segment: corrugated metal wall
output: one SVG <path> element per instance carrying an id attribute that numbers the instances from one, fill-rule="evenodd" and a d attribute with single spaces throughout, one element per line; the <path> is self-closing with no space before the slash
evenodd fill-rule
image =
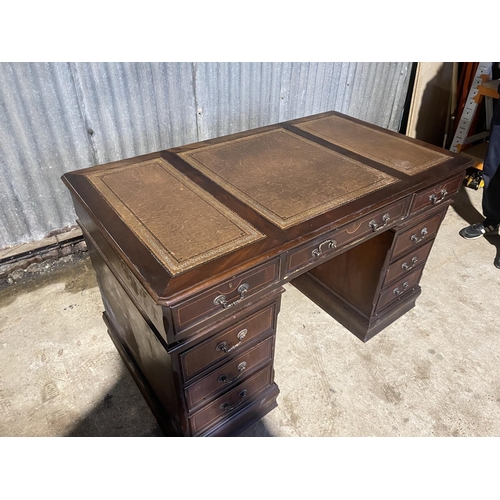
<path id="1" fill-rule="evenodd" d="M 0 63 L 0 70 L 0 248 L 43 238 L 49 232 L 75 223 L 75 216 L 69 194 L 59 178 L 68 171 L 146 153 L 330 110 L 336 110 L 394 130 L 398 130 L 407 90 L 411 63 Z"/>

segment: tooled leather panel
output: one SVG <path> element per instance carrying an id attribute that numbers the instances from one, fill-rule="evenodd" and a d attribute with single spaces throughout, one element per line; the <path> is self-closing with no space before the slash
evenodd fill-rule
<path id="1" fill-rule="evenodd" d="M 266 237 L 251 225 L 190 180 L 162 158 L 131 165 L 97 171 L 87 174 L 88 178 L 113 209 L 143 243 L 167 269 L 172 275 L 176 275 L 256 241 Z"/>
<path id="2" fill-rule="evenodd" d="M 414 175 L 445 161 L 452 158 L 451 156 L 436 152 L 401 138 L 393 136 L 338 116 L 330 116 L 309 121 L 294 125 L 297 127 L 327 141 L 340 146 L 353 152 L 409 175 Z"/>
<path id="3" fill-rule="evenodd" d="M 195 149 L 179 154 L 185 161 L 279 227 L 285 229 L 305 221 L 313 217 L 396 182 L 396 178 L 286 130 L 278 129 Z"/>

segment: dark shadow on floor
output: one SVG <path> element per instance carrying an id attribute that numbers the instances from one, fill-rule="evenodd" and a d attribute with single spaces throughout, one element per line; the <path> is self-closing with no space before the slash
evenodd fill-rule
<path id="1" fill-rule="evenodd" d="M 238 437 L 275 437 L 270 432 L 263 420 L 259 420 L 259 421 L 241 433 Z"/>
<path id="2" fill-rule="evenodd" d="M 123 372 L 118 382 L 109 390 L 91 412 L 78 422 L 71 432 L 66 435 L 69 437 L 156 437 L 163 436 L 162 432 L 143 397 L 132 378 L 124 367 Z"/>
<path id="3" fill-rule="evenodd" d="M 66 436 L 71 437 L 165 437 L 150 409 L 129 373 L 124 366 L 122 375 L 119 380 L 105 395 L 95 408 L 80 421 L 76 425 Z M 272 437 L 262 420 L 261 420 L 243 432 L 240 437 Z"/>
<path id="4" fill-rule="evenodd" d="M 480 222 L 484 219 L 483 215 L 472 205 L 468 192 L 469 188 L 462 186 L 456 196 L 452 207 L 459 216 L 469 225 Z"/>
<path id="5" fill-rule="evenodd" d="M 458 193 L 452 206 L 456 213 L 465 221 L 468 225 L 484 221 L 484 216 L 472 204 L 468 192 L 469 188 L 462 186 Z M 484 237 L 488 242 L 496 248 L 496 255 L 493 260 L 498 261 L 500 258 L 500 235 L 492 235 Z"/>

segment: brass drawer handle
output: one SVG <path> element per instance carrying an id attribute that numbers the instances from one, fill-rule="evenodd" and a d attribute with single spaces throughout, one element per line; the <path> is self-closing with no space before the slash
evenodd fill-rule
<path id="1" fill-rule="evenodd" d="M 412 265 L 410 267 L 405 261 L 402 265 L 401 268 L 407 271 L 410 270 L 414 268 L 418 260 L 417 257 L 413 257 L 411 260 Z"/>
<path id="2" fill-rule="evenodd" d="M 443 201 L 447 194 L 448 194 L 446 189 L 442 189 L 440 192 L 440 197 L 438 198 L 439 197 L 435 194 L 430 195 L 429 199 L 432 204 L 434 205 L 439 203 Z"/>
<path id="3" fill-rule="evenodd" d="M 335 240 L 327 240 L 323 242 L 316 249 L 312 250 L 312 256 L 316 258 L 318 258 L 324 251 L 323 246 L 327 245 L 326 246 L 326 250 L 328 250 L 335 249 L 337 245 L 337 241 Z"/>
<path id="4" fill-rule="evenodd" d="M 233 306 L 237 304 L 243 300 L 244 299 L 244 295 L 248 292 L 249 288 L 249 284 L 244 283 L 238 287 L 238 292 L 240 293 L 240 297 L 234 301 L 230 303 L 227 302 L 226 297 L 225 295 L 221 295 L 217 296 L 214 300 L 214 304 L 216 305 L 220 305 L 225 309 Z"/>
<path id="5" fill-rule="evenodd" d="M 395 295 L 399 295 L 403 293 L 409 286 L 409 282 L 404 282 L 402 286 L 403 290 L 400 290 L 398 287 L 393 290 L 395 291 L 393 291 Z"/>
<path id="6" fill-rule="evenodd" d="M 375 232 L 380 230 L 385 227 L 388 223 L 390 219 L 390 217 L 389 213 L 387 213 L 383 215 L 382 220 L 383 224 L 381 225 L 377 224 L 376 220 L 374 219 L 369 222 L 369 227 Z"/>
<path id="7" fill-rule="evenodd" d="M 424 238 L 427 233 L 428 233 L 428 230 L 425 226 L 421 231 L 421 233 L 422 237 L 418 238 L 416 234 L 413 234 L 410 239 L 411 239 L 412 242 L 417 243 L 421 242 Z"/>
<path id="8" fill-rule="evenodd" d="M 230 411 L 234 409 L 243 403 L 244 399 L 247 395 L 248 391 L 244 388 L 238 395 L 240 399 L 235 403 L 232 405 L 228 402 L 223 403 L 220 407 L 221 409 L 226 411 Z"/>
<path id="9" fill-rule="evenodd" d="M 230 384 L 240 378 L 246 368 L 246 362 L 242 362 L 238 364 L 237 368 L 240 373 L 234 377 L 230 380 L 228 380 L 228 378 L 227 374 L 224 374 L 218 377 L 218 382 L 226 384 Z"/>
<path id="10" fill-rule="evenodd" d="M 223 342 L 219 343 L 216 347 L 216 351 L 222 351 L 226 353 L 233 351 L 236 348 L 241 344 L 246 335 L 248 331 L 247 329 L 242 329 L 237 335 L 237 339 L 240 341 L 228 349 L 227 347 L 227 343 Z"/>

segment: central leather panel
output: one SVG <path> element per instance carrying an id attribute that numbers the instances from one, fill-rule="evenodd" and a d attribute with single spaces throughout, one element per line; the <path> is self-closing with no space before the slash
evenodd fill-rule
<path id="1" fill-rule="evenodd" d="M 394 183 L 398 179 L 316 143 L 283 129 L 265 132 L 222 143 L 207 146 L 179 154 L 185 161 L 279 227 L 285 229 Z"/>

